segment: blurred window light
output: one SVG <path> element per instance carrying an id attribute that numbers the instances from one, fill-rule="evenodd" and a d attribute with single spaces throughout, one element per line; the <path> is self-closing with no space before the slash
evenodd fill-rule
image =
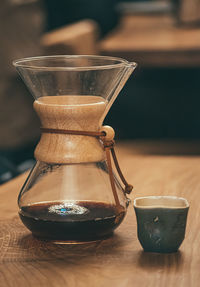
<path id="1" fill-rule="evenodd" d="M 172 11 L 174 7 L 173 3 L 165 0 L 158 1 L 154 0 L 156 1 L 132 1 L 126 2 L 126 1 L 118 3 L 116 8 L 119 12 L 124 13 L 168 13 Z"/>

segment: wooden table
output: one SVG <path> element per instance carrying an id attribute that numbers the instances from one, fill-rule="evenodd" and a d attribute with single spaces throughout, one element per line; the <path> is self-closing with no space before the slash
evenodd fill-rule
<path id="1" fill-rule="evenodd" d="M 17 197 L 19 190 L 25 179 L 26 175 L 21 176 L 0 187 L 0 287 L 49 286 L 71 286 L 104 287 L 109 286 L 122 287 L 143 286 L 141 287 L 184 286 L 198 287 L 200 283 L 200 218 L 200 143 L 166 143 L 159 142 L 141 143 L 136 141 L 119 144 L 117 150 L 121 165 L 129 181 L 133 183 L 136 188 L 130 198 L 148 195 L 173 195 L 186 197 L 190 204 L 186 238 L 181 247 L 179 252 L 172 254 L 164 254 L 144 253 L 137 239 L 136 220 L 132 206 L 130 206 L 126 219 L 111 238 L 101 242 L 77 246 L 57 245 L 41 242 L 33 238 L 30 233 L 21 223 L 17 215 Z"/>
<path id="2" fill-rule="evenodd" d="M 147 67 L 200 67 L 200 28 L 194 27 L 182 27 L 177 25 L 176 21 L 172 16 L 154 15 L 147 16 L 129 15 L 125 15 L 121 20 L 121 24 L 100 43 L 100 50 L 102 54 L 116 56 L 125 58 L 129 60 L 138 62 L 140 66 Z"/>

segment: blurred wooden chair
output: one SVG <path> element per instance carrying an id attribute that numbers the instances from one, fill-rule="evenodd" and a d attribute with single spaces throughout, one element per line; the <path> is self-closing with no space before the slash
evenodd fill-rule
<path id="1" fill-rule="evenodd" d="M 45 54 L 49 55 L 52 54 L 56 55 L 61 54 L 83 54 L 87 55 L 94 54 L 98 54 L 97 43 L 99 31 L 97 22 L 87 19 L 56 29 L 51 31 L 43 35 L 41 39 L 41 44 L 44 50 Z"/>
<path id="2" fill-rule="evenodd" d="M 183 24 L 194 24 L 199 25 L 200 21 L 200 0 L 182 0 L 177 2 L 178 4 L 178 15 L 179 21 Z"/>

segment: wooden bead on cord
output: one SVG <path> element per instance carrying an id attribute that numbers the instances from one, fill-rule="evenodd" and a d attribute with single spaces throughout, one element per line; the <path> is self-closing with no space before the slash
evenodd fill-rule
<path id="1" fill-rule="evenodd" d="M 113 140 L 115 136 L 115 132 L 113 128 L 107 125 L 106 126 L 102 126 L 100 131 L 105 133 L 104 140 L 107 141 L 111 141 Z"/>

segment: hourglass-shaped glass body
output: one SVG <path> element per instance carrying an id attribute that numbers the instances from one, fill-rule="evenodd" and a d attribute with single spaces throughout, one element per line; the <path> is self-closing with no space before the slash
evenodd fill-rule
<path id="1" fill-rule="evenodd" d="M 136 66 L 136 63 L 129 63 L 122 59 L 98 56 L 48 56 L 23 59 L 15 61 L 14 64 L 35 99 L 34 108 L 40 118 L 42 127 L 58 131 L 42 133 L 40 141 L 37 146 L 35 152 L 36 163 L 29 175 L 20 193 L 18 201 L 20 218 L 26 227 L 30 229 L 35 237 L 57 241 L 82 241 L 95 240 L 108 235 L 121 223 L 126 213 L 128 200 L 120 184 L 114 175 L 118 204 L 113 194 L 108 172 L 108 167 L 103 146 L 98 138 L 84 135 L 58 133 L 62 130 L 68 130 L 96 132 L 101 130 L 103 120 L 122 87 Z"/>

